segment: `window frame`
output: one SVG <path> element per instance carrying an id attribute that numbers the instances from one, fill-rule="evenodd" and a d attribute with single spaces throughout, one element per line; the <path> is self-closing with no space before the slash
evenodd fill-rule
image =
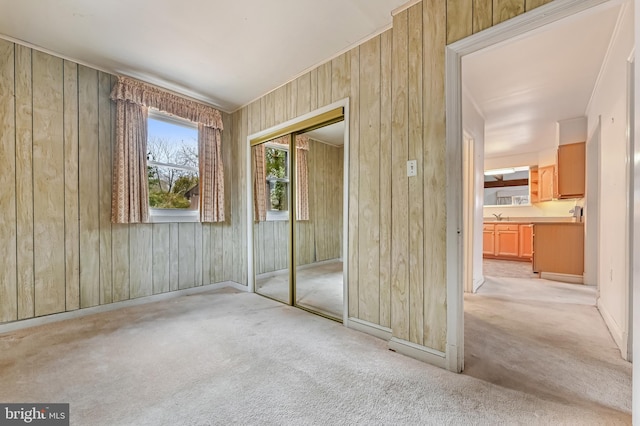
<path id="1" fill-rule="evenodd" d="M 149 203 L 150 201 L 148 195 L 147 200 L 149 211 L 149 219 L 151 223 L 164 223 L 199 222 L 200 218 L 200 205 L 199 200 L 197 209 L 188 209 L 170 208 L 164 209 L 151 207 Z M 198 124 L 190 121 L 153 108 L 148 108 L 147 127 L 149 118 L 155 120 L 178 126 L 191 128 L 196 130 L 196 135 L 198 132 Z M 198 177 L 198 183 L 200 179 L 199 168 L 154 161 L 147 159 L 147 167 L 152 166 L 169 167 L 175 169 L 196 172 Z M 147 181 L 147 188 L 149 184 Z"/>
<path id="2" fill-rule="evenodd" d="M 286 178 L 273 178 L 265 177 L 265 181 L 266 189 L 265 193 L 267 209 L 266 210 L 266 221 L 285 221 L 289 219 L 289 212 L 291 208 L 290 191 L 291 162 L 289 145 L 267 142 L 265 145 L 265 174 L 266 172 L 266 149 L 274 149 L 286 152 L 286 160 L 287 164 L 286 173 Z M 285 182 L 287 185 L 287 210 L 275 210 L 271 209 L 270 194 L 271 194 L 270 185 L 273 182 Z"/>

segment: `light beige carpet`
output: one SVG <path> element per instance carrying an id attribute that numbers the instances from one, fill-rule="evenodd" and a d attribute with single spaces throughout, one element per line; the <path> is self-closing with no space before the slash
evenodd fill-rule
<path id="1" fill-rule="evenodd" d="M 386 342 L 349 329 L 337 323 L 256 295 L 225 289 L 124 309 L 0 335 L 0 402 L 70 402 L 72 425 L 317 425 L 518 424 L 624 424 L 630 422 L 630 370 L 609 350 L 586 351 L 575 340 L 564 342 L 548 340 L 547 344 L 560 346 L 553 359 L 544 362 L 526 361 L 532 350 L 520 347 L 520 358 L 511 356 L 512 347 L 534 343 L 534 337 L 517 337 L 516 324 L 527 330 L 542 330 L 543 324 L 531 324 L 524 318 L 506 318 L 489 303 L 484 307 L 469 301 L 474 326 L 467 335 L 469 374 L 454 374 L 387 350 Z M 479 373 L 478 356 L 489 353 L 498 357 L 484 376 Z M 523 364 L 535 363 L 541 380 L 522 374 Z M 553 375 L 566 386 L 545 390 L 543 381 Z M 580 370 L 557 368 L 562 364 L 580 363 Z M 517 385 L 526 378 L 532 385 Z"/>

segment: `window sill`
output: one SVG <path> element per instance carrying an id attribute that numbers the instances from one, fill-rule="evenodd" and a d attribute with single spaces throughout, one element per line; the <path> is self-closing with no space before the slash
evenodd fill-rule
<path id="1" fill-rule="evenodd" d="M 267 210 L 266 219 L 266 221 L 287 221 L 289 218 L 289 212 L 287 211 L 279 211 Z"/>
<path id="2" fill-rule="evenodd" d="M 183 222 L 188 223 L 199 222 L 199 210 L 191 210 L 185 211 L 169 209 L 156 209 L 150 208 L 149 212 L 150 222 L 153 223 L 181 223 Z"/>

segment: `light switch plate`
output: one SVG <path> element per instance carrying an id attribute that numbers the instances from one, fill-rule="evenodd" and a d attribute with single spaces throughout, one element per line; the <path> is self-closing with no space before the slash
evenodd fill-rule
<path id="1" fill-rule="evenodd" d="M 415 160 L 408 160 L 407 163 L 407 175 L 408 177 L 412 177 L 417 175 L 417 161 Z"/>

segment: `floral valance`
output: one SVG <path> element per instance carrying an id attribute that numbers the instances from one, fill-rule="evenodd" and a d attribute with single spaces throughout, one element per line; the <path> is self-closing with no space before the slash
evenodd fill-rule
<path id="1" fill-rule="evenodd" d="M 296 135 L 296 148 L 298 149 L 309 150 L 309 140 L 308 136 L 302 135 Z M 269 143 L 275 143 L 289 146 L 289 141 L 290 135 L 286 135 L 269 141 Z"/>
<path id="2" fill-rule="evenodd" d="M 111 93 L 111 99 L 128 101 L 136 104 L 154 108 L 191 121 L 197 123 L 202 123 L 205 127 L 223 130 L 223 125 L 221 113 L 217 109 L 179 96 L 138 80 L 120 76 Z"/>

